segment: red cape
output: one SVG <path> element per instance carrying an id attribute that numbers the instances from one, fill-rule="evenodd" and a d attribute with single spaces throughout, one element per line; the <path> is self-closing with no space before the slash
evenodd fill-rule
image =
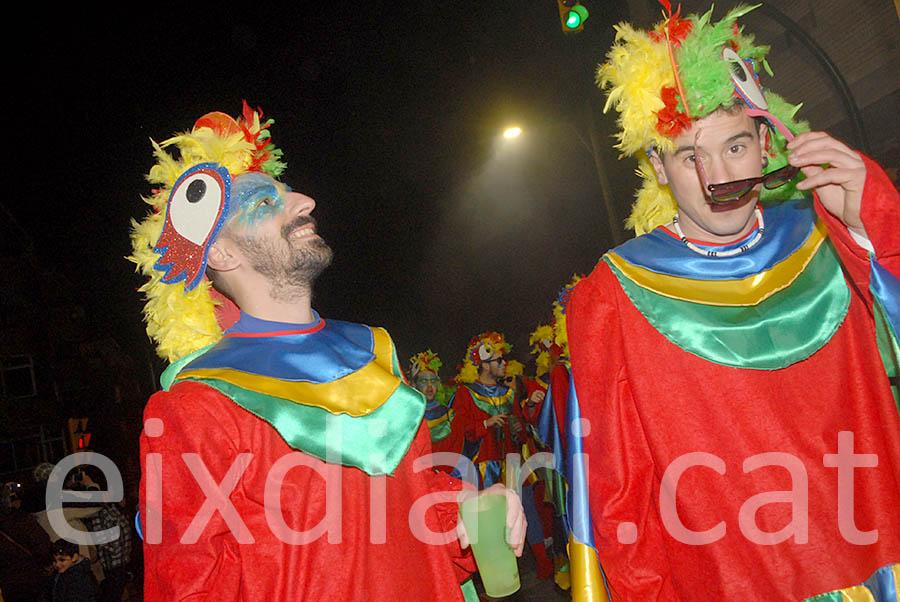
<path id="1" fill-rule="evenodd" d="M 582 417 L 587 420 L 584 450 L 588 457 L 591 515 L 599 557 L 616 600 L 796 600 L 862 582 L 880 567 L 900 559 L 900 419 L 876 345 L 868 280 L 868 254 L 852 241 L 844 226 L 817 205 L 845 266 L 852 297 L 847 317 L 831 340 L 810 358 L 776 371 L 738 369 L 715 364 L 683 351 L 659 333 L 631 303 L 604 261 L 576 287 L 566 314 L 572 367 Z M 869 161 L 862 216 L 881 265 L 900 275 L 900 198 L 879 167 Z M 663 474 L 679 459 L 709 460 L 713 455 L 722 464 L 686 468 L 679 480 L 675 508 L 682 525 L 694 532 L 710 531 L 711 544 L 693 545 L 681 542 L 664 522 L 665 503 L 661 504 L 660 487 Z M 855 468 L 852 490 L 845 481 L 841 494 L 853 494 L 852 520 L 846 498 L 839 504 L 838 469 L 826 466 L 827 458 L 837 452 L 841 432 L 853 433 L 855 453 L 877 458 L 878 465 Z M 808 543 L 797 543 L 793 537 L 773 545 L 754 544 L 745 533 L 775 533 L 792 523 L 791 508 L 808 518 Z M 799 501 L 791 504 L 753 496 L 792 489 L 808 494 L 808 513 Z M 841 534 L 838 517 L 845 517 L 843 530 L 878 533 L 875 542 L 857 546 Z M 782 454 L 769 466 L 753 465 L 771 451 Z M 627 543 L 632 523 L 637 531 L 636 542 Z M 753 500 L 762 505 L 753 513 Z"/>
<path id="2" fill-rule="evenodd" d="M 275 601 L 282 600 L 331 600 L 367 602 L 373 600 L 463 600 L 459 585 L 475 568 L 469 551 L 462 552 L 455 537 L 457 506 L 454 493 L 442 502 L 428 506 L 424 522 L 432 532 L 451 531 L 453 540 L 436 546 L 421 542 L 410 529 L 410 513 L 415 502 L 435 492 L 457 492 L 461 484 L 447 475 L 413 465 L 416 459 L 431 452 L 429 430 L 421 425 L 409 451 L 392 476 L 373 478 L 359 469 L 326 464 L 289 448 L 272 427 L 212 389 L 196 382 L 184 382 L 151 397 L 143 419 L 160 418 L 165 429 L 160 437 L 141 436 L 142 477 L 140 507 L 144 532 L 145 600 Z M 241 543 L 220 512 L 214 512 L 195 543 L 179 543 L 207 499 L 182 454 L 198 454 L 216 485 L 222 482 L 238 455 L 251 453 L 247 467 L 228 497 L 247 529 L 253 543 Z M 281 516 L 289 529 L 301 533 L 317 527 L 326 515 L 327 482 L 315 469 L 330 471 L 332 483 L 339 482 L 340 512 L 328 532 L 310 543 L 299 545 L 282 541 L 267 519 L 266 486 L 277 482 L 273 465 L 301 457 L 309 464 L 288 469 L 281 482 Z M 161 543 L 148 543 L 152 529 L 147 507 L 147 462 L 155 457 L 162 465 L 162 506 Z"/>

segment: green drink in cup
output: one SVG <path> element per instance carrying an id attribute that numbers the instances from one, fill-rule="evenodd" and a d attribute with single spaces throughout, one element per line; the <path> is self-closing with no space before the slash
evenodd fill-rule
<path id="1" fill-rule="evenodd" d="M 510 595 L 520 589 L 520 584 L 517 561 L 513 550 L 507 542 L 506 527 L 507 497 L 496 493 L 470 497 L 461 503 L 459 513 L 467 532 L 481 578 L 487 595 L 496 598 Z"/>

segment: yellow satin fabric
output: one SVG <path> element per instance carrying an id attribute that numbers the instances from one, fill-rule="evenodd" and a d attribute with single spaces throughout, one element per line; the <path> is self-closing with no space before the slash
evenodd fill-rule
<path id="1" fill-rule="evenodd" d="M 808 238 L 798 250 L 768 270 L 740 280 L 700 280 L 660 274 L 629 263 L 612 251 L 606 255 L 607 259 L 628 278 L 641 287 L 671 298 L 709 305 L 732 306 L 751 306 L 757 304 L 790 285 L 809 263 L 826 237 L 824 223 L 819 220 Z"/>
<path id="2" fill-rule="evenodd" d="M 429 428 L 433 428 L 441 423 L 452 419 L 456 412 L 451 408 L 448 412 L 437 418 L 430 420 L 426 420 L 427 425 Z"/>
<path id="3" fill-rule="evenodd" d="M 321 408 L 334 414 L 346 414 L 355 417 L 371 414 L 389 398 L 401 383 L 401 379 L 394 375 L 392 369 L 393 345 L 387 332 L 380 328 L 372 328 L 375 359 L 364 367 L 335 381 L 326 383 L 292 382 L 226 369 L 214 369 L 192 370 L 180 373 L 176 378 L 211 379 L 223 381 L 245 389 L 294 402 L 299 404 Z"/>
<path id="4" fill-rule="evenodd" d="M 568 550 L 569 555 L 572 602 L 609 602 L 600 569 L 596 551 L 589 546 L 578 542 L 570 535 Z"/>
<path id="5" fill-rule="evenodd" d="M 874 596 L 869 588 L 864 585 L 860 585 L 840 590 L 839 590 L 843 598 L 843 602 L 876 602 Z M 892 571 L 895 584 L 900 584 L 900 564 L 892 566 Z M 897 602 L 900 602 L 900 595 L 898 595 Z"/>
<path id="6" fill-rule="evenodd" d="M 864 586 L 856 586 L 854 587 L 845 589 L 840 592 L 842 594 L 844 602 L 875 602 L 875 599 L 870 590 Z"/>
<path id="7" fill-rule="evenodd" d="M 501 396 L 487 396 L 470 389 L 469 390 L 474 400 L 479 401 L 495 408 L 512 402 L 514 398 L 514 389 L 509 388 L 505 394 Z"/>

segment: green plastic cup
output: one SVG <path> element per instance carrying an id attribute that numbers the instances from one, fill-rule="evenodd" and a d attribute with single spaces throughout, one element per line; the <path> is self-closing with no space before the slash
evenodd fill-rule
<path id="1" fill-rule="evenodd" d="M 517 561 L 514 553 L 507 541 L 506 532 L 506 516 L 507 504 L 505 495 L 489 494 L 470 498 L 460 504 L 459 514 L 465 526 L 486 593 L 490 597 L 497 598 L 507 596 L 519 590 L 520 584 Z"/>

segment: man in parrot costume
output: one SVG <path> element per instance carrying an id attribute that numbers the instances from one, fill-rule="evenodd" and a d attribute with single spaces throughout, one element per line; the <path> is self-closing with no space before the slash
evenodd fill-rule
<path id="1" fill-rule="evenodd" d="M 411 383 L 425 398 L 425 419 L 431 434 L 432 447 L 435 452 L 445 451 L 440 443 L 446 440 L 451 430 L 451 425 L 454 413 L 449 404 L 448 388 L 441 382 L 439 371 L 443 364 L 437 355 L 429 349 L 419 353 L 410 358 L 409 374 Z"/>
<path id="2" fill-rule="evenodd" d="M 900 317 L 900 196 L 878 164 L 827 134 L 794 119 L 798 109 L 761 84 L 759 70 L 769 71 L 766 52 L 737 22 L 752 7 L 737 6 L 716 23 L 711 11 L 683 17 L 665 1 L 666 18 L 647 32 L 622 23 L 596 79 L 608 92 L 607 107 L 618 110 L 618 150 L 637 159 L 642 184 L 628 222 L 638 236 L 604 254 L 592 273 L 576 285 L 565 314 L 572 380 L 566 405 L 566 455 L 582 464 L 569 478 L 570 520 L 582 543 L 596 551 L 612 600 L 896 600 L 900 555 L 900 423 L 892 379 L 896 379 Z"/>
<path id="3" fill-rule="evenodd" d="M 518 452 L 510 430 L 510 418 L 514 416 L 515 387 L 509 387 L 503 381 L 506 375 L 507 361 L 506 355 L 512 350 L 502 334 L 488 331 L 475 336 L 470 340 L 456 379 L 458 387 L 451 401 L 455 414 L 448 450 L 465 456 L 473 465 L 476 474 L 467 476 L 465 467 L 459 472 L 468 480 L 473 477 L 480 489 L 505 481 L 505 454 Z"/>
<path id="4" fill-rule="evenodd" d="M 192 129 L 154 146 L 156 161 L 147 178 L 156 187 L 147 201 L 153 212 L 132 228 L 133 261 L 147 280 L 144 285 L 146 330 L 170 365 L 162 377 L 162 390 L 151 397 L 145 409 L 141 448 L 140 524 L 144 541 L 144 597 L 148 600 L 280 601 L 297 600 L 477 600 L 469 575 L 474 569 L 465 531 L 457 522 L 460 482 L 417 461 L 432 452 L 421 395 L 405 384 L 390 335 L 380 328 L 321 318 L 311 306 L 313 282 L 333 257 L 311 214 L 317 203 L 278 180 L 285 166 L 269 135 L 270 122 L 246 105 L 240 118 L 217 112 L 200 117 Z M 511 544 L 521 553 L 525 520 L 516 494 L 498 487 L 507 497 Z"/>

